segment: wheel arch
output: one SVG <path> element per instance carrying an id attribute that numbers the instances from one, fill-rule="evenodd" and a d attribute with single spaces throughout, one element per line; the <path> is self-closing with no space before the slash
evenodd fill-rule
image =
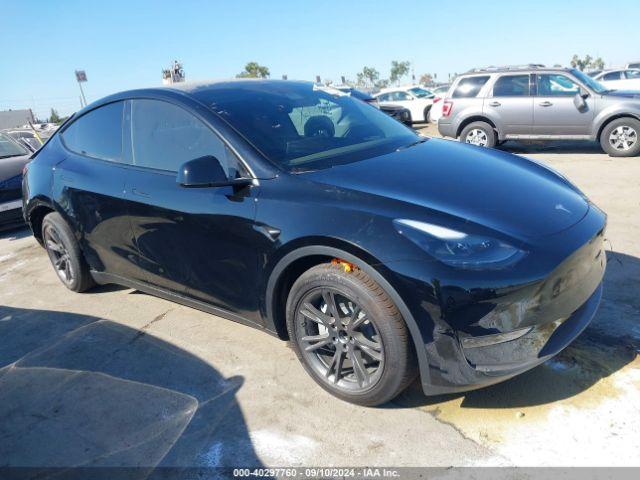
<path id="1" fill-rule="evenodd" d="M 464 128 L 470 124 L 475 122 L 480 121 L 487 123 L 492 126 L 492 127 L 499 135 L 496 124 L 492 120 L 485 116 L 481 115 L 475 115 L 470 117 L 463 120 L 458 126 L 456 130 L 456 138 L 458 138 Z"/>
<path id="2" fill-rule="evenodd" d="M 623 118 L 632 118 L 640 121 L 640 113 L 622 112 L 618 112 L 620 113 L 613 114 L 605 118 L 600 124 L 598 128 L 595 136 L 596 140 L 599 140 L 601 135 L 603 131 L 606 127 L 608 125 L 612 122 L 618 119 Z"/>
<path id="3" fill-rule="evenodd" d="M 288 339 L 286 325 L 286 314 L 285 310 L 288 291 L 298 277 L 305 271 L 315 265 L 327 262 L 334 258 L 339 258 L 355 265 L 366 273 L 385 290 L 402 315 L 414 344 L 418 359 L 421 375 L 428 371 L 428 362 L 420 328 L 407 306 L 391 283 L 378 269 L 383 264 L 366 252 L 357 247 L 351 247 L 348 251 L 342 247 L 323 245 L 307 245 L 295 249 L 283 256 L 277 263 L 270 274 L 266 289 L 266 328 L 274 332 L 282 339 Z"/>
<path id="4" fill-rule="evenodd" d="M 42 231 L 42 224 L 44 217 L 50 213 L 57 211 L 51 203 L 41 200 L 36 200 L 28 209 L 25 216 L 34 236 L 39 243 L 43 246 Z"/>
<path id="5" fill-rule="evenodd" d="M 428 104 L 423 110 L 424 121 L 427 122 L 429 122 L 429 114 L 433 106 L 433 104 Z"/>

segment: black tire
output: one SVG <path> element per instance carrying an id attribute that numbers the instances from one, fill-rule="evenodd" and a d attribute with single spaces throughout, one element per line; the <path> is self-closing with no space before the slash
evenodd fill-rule
<path id="1" fill-rule="evenodd" d="M 459 137 L 459 141 L 465 143 L 471 143 L 475 145 L 492 148 L 496 145 L 497 137 L 496 133 L 492 126 L 486 122 L 478 121 L 469 124 L 463 129 Z M 482 132 L 480 135 L 476 137 L 479 143 L 473 143 L 466 138 L 474 131 Z"/>
<path id="2" fill-rule="evenodd" d="M 631 117 L 625 117 L 614 120 L 606 125 L 602 131 L 600 137 L 600 143 L 604 151 L 609 155 L 613 157 L 630 157 L 640 155 L 640 121 Z"/>
<path id="3" fill-rule="evenodd" d="M 431 106 L 427 107 L 426 107 L 424 111 L 424 119 L 425 123 L 430 123 L 430 118 Z"/>
<path id="4" fill-rule="evenodd" d="M 42 238 L 53 267 L 59 278 L 68 289 L 77 292 L 83 292 L 93 287 L 95 283 L 90 273 L 89 269 L 71 229 L 61 216 L 56 211 L 46 215 L 42 223 Z"/>
<path id="5" fill-rule="evenodd" d="M 348 272 L 340 265 L 322 264 L 309 269 L 296 280 L 289 293 L 286 310 L 288 332 L 291 344 L 306 371 L 321 387 L 342 400 L 365 406 L 376 406 L 390 401 L 406 388 L 416 376 L 417 364 L 413 343 L 401 314 L 384 290 L 359 268 Z M 335 328 L 319 321 L 309 319 L 309 312 L 320 312 L 324 321 L 335 316 L 324 314 L 322 308 L 327 312 L 331 311 L 326 295 L 331 299 L 340 320 L 339 326 Z M 324 306 L 314 311 L 311 299 L 319 295 Z M 305 343 L 304 338 L 310 339 L 315 337 L 316 344 Z M 348 333 L 349 325 L 360 324 Z M 316 345 L 323 342 L 325 346 L 319 349 Z M 322 340 L 316 340 L 322 335 L 328 335 Z M 380 349 L 371 349 L 374 344 Z M 305 350 L 313 347 L 312 353 Z M 379 356 L 377 361 L 372 354 Z"/>

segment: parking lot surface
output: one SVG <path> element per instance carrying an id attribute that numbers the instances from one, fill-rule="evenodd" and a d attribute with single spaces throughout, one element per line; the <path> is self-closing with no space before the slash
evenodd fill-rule
<path id="1" fill-rule="evenodd" d="M 580 465 L 640 465 L 640 363 L 637 358 L 640 341 L 640 158 L 611 159 L 592 143 L 525 145 L 507 143 L 500 148 L 542 161 L 566 175 L 609 215 L 604 301 L 591 325 L 574 343 L 554 359 L 506 383 L 465 394 L 426 398 L 416 384 L 384 408 L 364 408 L 341 402 L 315 385 L 284 342 L 245 326 L 125 288 L 104 286 L 85 294 L 71 293 L 58 281 L 45 252 L 24 228 L 0 234 L 0 462 L 15 466 L 129 465 L 140 466 L 308 466 Z M 433 126 L 422 130 L 433 135 Z"/>

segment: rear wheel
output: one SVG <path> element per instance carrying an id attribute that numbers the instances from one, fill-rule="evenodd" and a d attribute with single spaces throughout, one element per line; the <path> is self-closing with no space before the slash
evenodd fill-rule
<path id="1" fill-rule="evenodd" d="M 430 123 L 431 119 L 431 106 L 427 107 L 426 107 L 424 111 L 424 120 L 426 123 Z"/>
<path id="2" fill-rule="evenodd" d="M 42 224 L 42 237 L 45 248 L 56 273 L 64 285 L 71 290 L 77 292 L 85 291 L 94 286 L 95 284 L 85 260 L 81 253 L 77 242 L 71 229 L 60 215 L 56 212 L 52 212 L 45 217 Z"/>
<path id="3" fill-rule="evenodd" d="M 496 145 L 497 137 L 495 131 L 491 125 L 485 122 L 479 121 L 478 122 L 474 122 L 466 126 L 462 131 L 459 138 L 461 142 L 483 147 L 491 148 Z"/>
<path id="4" fill-rule="evenodd" d="M 312 268 L 300 276 L 291 289 L 287 303 L 287 328 L 292 345 L 305 369 L 320 386 L 339 398 L 357 404 L 371 406 L 382 404 L 394 398 L 412 381 L 417 370 L 413 347 L 405 324 L 399 312 L 382 288 L 361 270 L 345 271 L 340 265 L 322 264 Z"/>
<path id="5" fill-rule="evenodd" d="M 640 121 L 634 118 L 626 117 L 614 120 L 604 127 L 600 137 L 600 142 L 602 147 L 606 153 L 613 157 L 628 157 L 640 154 Z"/>

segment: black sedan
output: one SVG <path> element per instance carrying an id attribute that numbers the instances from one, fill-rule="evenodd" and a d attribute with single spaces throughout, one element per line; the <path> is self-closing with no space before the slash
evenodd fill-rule
<path id="1" fill-rule="evenodd" d="M 31 152 L 14 140 L 7 134 L 0 132 L 0 229 L 6 229 L 22 222 L 22 192 L 21 188 L 22 180 L 22 172 L 24 167 L 29 161 Z"/>
<path id="2" fill-rule="evenodd" d="M 264 330 L 291 342 L 304 367 L 319 385 L 340 398 L 364 405 L 377 405 L 393 398 L 419 374 L 426 395 L 462 391 L 499 382 L 540 364 L 566 347 L 588 325 L 600 302 L 605 264 L 603 241 L 606 216 L 564 177 L 537 163 L 499 151 L 423 137 L 375 109 L 347 95 L 306 83 L 267 80 L 226 82 L 177 88 L 128 91 L 100 100 L 74 115 L 36 154 L 24 179 L 25 216 L 35 236 L 45 247 L 59 279 L 72 291 L 85 291 L 97 283 L 122 284 Z"/>

